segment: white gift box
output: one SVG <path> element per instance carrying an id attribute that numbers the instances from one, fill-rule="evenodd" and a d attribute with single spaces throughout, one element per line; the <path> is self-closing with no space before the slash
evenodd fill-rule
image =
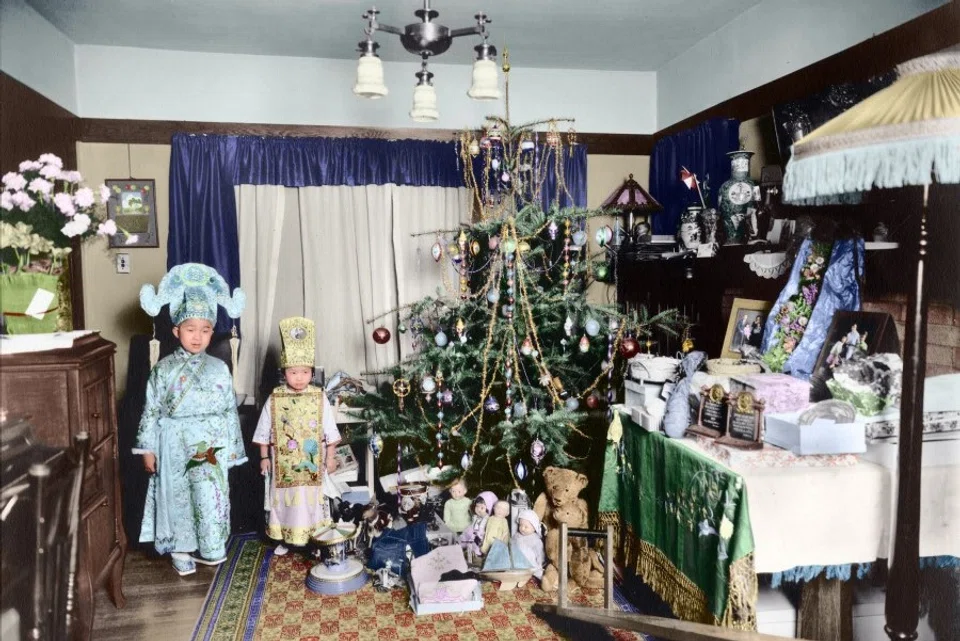
<path id="1" fill-rule="evenodd" d="M 773 413 L 765 415 L 765 430 L 764 441 L 790 451 L 797 455 L 862 453 L 866 451 L 866 423 L 861 421 L 850 423 L 836 423 L 826 418 L 817 419 L 809 425 L 800 426 L 798 423 L 801 412 Z"/>
<path id="2" fill-rule="evenodd" d="M 483 604 L 479 583 L 476 579 L 468 579 L 441 582 L 440 578 L 444 573 L 453 570 L 467 572 L 467 566 L 463 551 L 459 545 L 450 545 L 437 548 L 425 555 L 416 558 L 411 561 L 411 605 L 417 615 L 444 612 L 457 612 L 481 609 Z"/>

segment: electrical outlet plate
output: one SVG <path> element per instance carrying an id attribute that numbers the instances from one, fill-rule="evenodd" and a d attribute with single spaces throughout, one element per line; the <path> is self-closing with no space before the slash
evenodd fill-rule
<path id="1" fill-rule="evenodd" d="M 118 253 L 116 256 L 116 270 L 118 274 L 130 274 L 130 259 L 128 253 Z"/>

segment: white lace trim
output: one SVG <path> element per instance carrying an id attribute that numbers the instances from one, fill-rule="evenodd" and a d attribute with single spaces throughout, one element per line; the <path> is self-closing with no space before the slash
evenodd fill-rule
<path id="1" fill-rule="evenodd" d="M 754 273 L 763 278 L 774 279 L 786 273 L 788 266 L 787 256 L 785 252 L 777 252 L 773 253 L 757 252 L 759 253 L 748 254 L 744 256 L 744 261 Z"/>
<path id="2" fill-rule="evenodd" d="M 896 69 L 899 77 L 902 77 L 924 73 L 949 69 L 960 69 L 960 52 L 943 52 L 929 55 L 917 58 L 898 65 Z"/>
<path id="3" fill-rule="evenodd" d="M 825 136 L 793 146 L 793 155 L 797 160 L 820 153 L 863 147 L 871 145 L 925 137 L 936 137 L 960 135 L 960 117 L 939 119 L 877 126 L 855 131 Z"/>

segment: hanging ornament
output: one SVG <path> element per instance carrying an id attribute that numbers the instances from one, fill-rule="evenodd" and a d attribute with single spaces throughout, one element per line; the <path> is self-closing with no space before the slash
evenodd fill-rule
<path id="1" fill-rule="evenodd" d="M 591 317 L 586 320 L 585 326 L 585 330 L 588 335 L 592 337 L 597 336 L 600 330 L 600 325 L 598 321 Z"/>
<path id="2" fill-rule="evenodd" d="M 590 342 L 586 335 L 583 335 L 579 342 L 579 349 L 581 353 L 587 353 L 590 348 Z"/>
<path id="3" fill-rule="evenodd" d="M 492 141 L 500 141 L 502 136 L 498 123 L 494 123 L 488 131 L 486 136 Z"/>
<path id="4" fill-rule="evenodd" d="M 448 343 L 448 338 L 441 328 L 437 333 L 434 338 L 435 344 L 439 347 L 445 347 Z"/>
<path id="5" fill-rule="evenodd" d="M 615 332 L 619 327 L 619 322 L 617 318 L 611 317 L 608 322 L 608 328 L 611 332 Z"/>
<path id="6" fill-rule="evenodd" d="M 516 241 L 509 238 L 501 244 L 501 249 L 504 254 L 512 254 L 516 249 Z"/>
<path id="7" fill-rule="evenodd" d="M 505 318 L 511 318 L 514 310 L 513 305 L 505 304 L 507 305 L 503 305 L 501 310 L 502 314 Z"/>
<path id="8" fill-rule="evenodd" d="M 523 341 L 520 348 L 520 353 L 525 356 L 529 356 L 533 353 L 534 349 L 533 343 L 530 337 L 528 335 Z"/>
<path id="9" fill-rule="evenodd" d="M 422 378 L 420 386 L 421 392 L 429 396 L 433 394 L 437 390 L 437 385 L 436 381 L 433 376 L 427 375 Z"/>
<path id="10" fill-rule="evenodd" d="M 402 334 L 406 333 L 407 329 L 406 325 L 402 322 L 400 322 L 397 326 L 397 331 L 401 334 Z"/>
<path id="11" fill-rule="evenodd" d="M 535 147 L 534 141 L 528 138 L 523 139 L 520 144 L 520 149 L 523 151 L 532 151 Z"/>
<path id="12" fill-rule="evenodd" d="M 570 316 L 568 315 L 565 320 L 563 328 L 567 336 L 569 337 L 573 335 L 574 326 L 574 322 Z"/>
<path id="13" fill-rule="evenodd" d="M 500 407 L 498 401 L 491 395 L 484 401 L 484 409 L 489 413 L 493 413 L 497 411 Z"/>
<path id="14" fill-rule="evenodd" d="M 599 397 L 594 394 L 589 394 L 585 400 L 586 405 L 590 409 L 596 409 L 600 406 L 600 401 Z"/>
<path id="15" fill-rule="evenodd" d="M 479 254 L 481 249 L 480 243 L 474 239 L 470 244 L 470 248 L 471 254 L 475 256 Z"/>
<path id="16" fill-rule="evenodd" d="M 624 338 L 620 345 L 620 353 L 625 359 L 629 359 L 636 355 L 640 352 L 640 343 L 634 338 L 630 336 Z"/>
<path id="17" fill-rule="evenodd" d="M 522 460 L 518 461 L 514 469 L 515 475 L 518 481 L 522 481 L 526 478 L 527 474 L 527 469 L 525 465 Z"/>
<path id="18" fill-rule="evenodd" d="M 484 136 L 480 141 L 480 146 L 484 149 L 489 150 L 492 146 L 493 144 L 489 137 Z"/>
<path id="19" fill-rule="evenodd" d="M 569 397 L 565 402 L 565 407 L 567 410 L 572 412 L 577 410 L 579 407 L 579 400 L 575 397 Z"/>
<path id="20" fill-rule="evenodd" d="M 467 470 L 470 466 L 472 462 L 470 455 L 466 451 L 462 456 L 460 461 L 460 465 L 463 470 Z"/>
<path id="21" fill-rule="evenodd" d="M 544 443 L 537 437 L 532 443 L 530 449 L 531 456 L 536 466 L 542 461 L 546 454 L 546 448 Z"/>
<path id="22" fill-rule="evenodd" d="M 609 244 L 613 237 L 613 229 L 609 226 L 605 225 L 600 228 L 596 233 L 597 241 L 601 247 L 605 246 Z"/>
<path id="23" fill-rule="evenodd" d="M 439 240 L 431 247 L 431 254 L 433 258 L 436 262 L 439 262 L 442 256 L 443 252 L 441 244 Z"/>
<path id="24" fill-rule="evenodd" d="M 489 289 L 486 296 L 488 302 L 495 305 L 498 301 L 500 296 L 499 290 L 495 289 Z"/>
<path id="25" fill-rule="evenodd" d="M 371 434 L 369 441 L 369 448 L 376 458 L 379 455 L 383 448 L 383 438 L 377 433 L 375 432 Z"/>
<path id="26" fill-rule="evenodd" d="M 525 403 L 521 400 L 519 400 L 514 403 L 513 407 L 513 411 L 514 415 L 517 419 L 523 418 L 527 413 L 527 409 Z"/>
<path id="27" fill-rule="evenodd" d="M 453 402 L 453 392 L 449 388 L 442 391 L 440 395 L 443 404 L 450 406 Z"/>
<path id="28" fill-rule="evenodd" d="M 480 152 L 480 144 L 476 139 L 472 138 L 471 139 L 468 146 L 468 151 L 471 156 L 476 157 Z"/>
<path id="29" fill-rule="evenodd" d="M 520 253 L 524 253 L 529 252 L 531 248 L 530 244 L 526 241 L 520 241 L 517 247 Z"/>
<path id="30" fill-rule="evenodd" d="M 492 158 L 490 165 L 493 170 L 498 170 L 500 166 L 500 161 L 498 158 L 494 158 L 493 160 Z"/>
<path id="31" fill-rule="evenodd" d="M 607 278 L 609 271 L 609 269 L 606 264 L 601 264 L 596 267 L 595 271 L 595 275 L 598 280 L 603 280 Z"/>
<path id="32" fill-rule="evenodd" d="M 391 337 L 391 333 L 387 328 L 383 327 L 378 327 L 373 331 L 372 336 L 373 340 L 378 344 L 382 345 L 388 343 Z"/>
<path id="33" fill-rule="evenodd" d="M 501 181 L 505 183 L 509 183 L 511 181 L 511 177 L 509 173 L 510 172 L 504 171 L 501 175 L 500 177 Z"/>
<path id="34" fill-rule="evenodd" d="M 548 230 L 549 236 L 551 240 L 556 240 L 559 228 L 555 221 L 551 221 L 548 226 Z"/>
<path id="35" fill-rule="evenodd" d="M 586 244 L 587 238 L 586 234 L 583 230 L 578 230 L 572 234 L 572 238 L 573 244 L 577 247 L 581 247 Z"/>
<path id="36" fill-rule="evenodd" d="M 488 248 L 491 250 L 496 250 L 499 245 L 500 240 L 499 236 L 494 235 L 489 237 L 488 242 Z"/>
<path id="37" fill-rule="evenodd" d="M 410 392 L 410 384 L 408 380 L 404 378 L 397 378 L 392 385 L 392 389 L 398 400 L 399 408 L 402 412 L 404 408 L 404 399 Z"/>

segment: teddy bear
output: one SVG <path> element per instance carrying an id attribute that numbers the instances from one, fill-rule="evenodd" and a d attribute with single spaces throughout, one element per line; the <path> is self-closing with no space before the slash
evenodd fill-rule
<path id="1" fill-rule="evenodd" d="M 586 476 L 571 470 L 549 466 L 543 472 L 545 491 L 538 496 L 534 504 L 534 511 L 547 529 L 545 548 L 547 563 L 541 583 L 542 590 L 553 591 L 557 589 L 559 578 L 559 523 L 566 523 L 569 528 L 587 528 L 589 514 L 586 501 L 578 497 L 579 493 L 589 484 Z M 571 578 L 582 587 L 603 587 L 603 575 L 599 560 L 590 549 L 586 540 L 572 537 L 568 542 L 568 554 Z"/>

